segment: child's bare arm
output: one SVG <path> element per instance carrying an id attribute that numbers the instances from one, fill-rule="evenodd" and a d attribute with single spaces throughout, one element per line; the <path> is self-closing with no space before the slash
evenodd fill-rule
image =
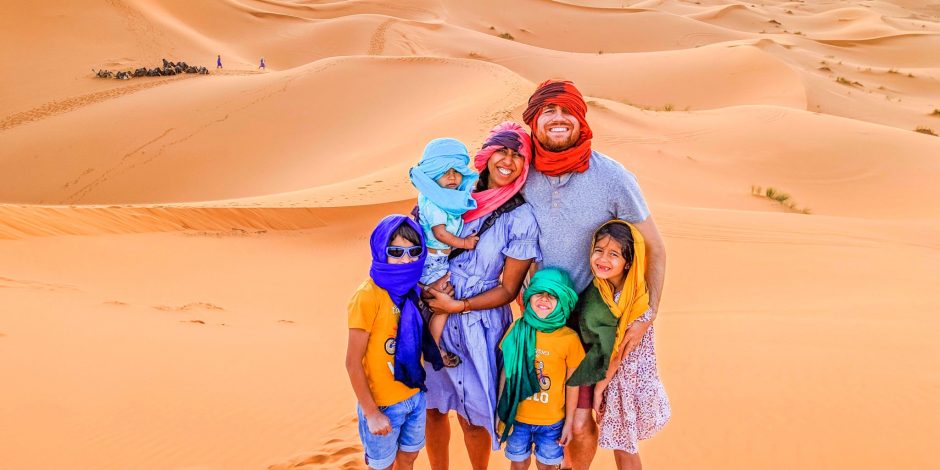
<path id="1" fill-rule="evenodd" d="M 353 390 L 362 409 L 364 414 L 369 415 L 379 410 L 371 393 L 362 363 L 365 353 L 370 333 L 364 330 L 350 327 L 345 364 Z"/>
<path id="2" fill-rule="evenodd" d="M 347 352 L 345 364 L 353 389 L 367 422 L 370 432 L 377 435 L 385 435 L 391 432 L 391 427 L 388 418 L 379 410 L 369 387 L 362 363 L 365 353 L 370 333 L 362 329 L 350 328 L 347 348 Z"/>
<path id="3" fill-rule="evenodd" d="M 432 227 L 432 231 L 435 237 L 438 240 L 454 248 L 470 249 L 474 249 L 479 238 L 476 236 L 471 236 L 464 238 L 459 237 L 447 231 L 445 225 L 441 224 Z"/>
<path id="4" fill-rule="evenodd" d="M 576 386 L 566 386 L 565 411 L 565 423 L 563 427 L 561 438 L 559 440 L 560 445 L 565 446 L 569 443 L 571 438 L 575 412 L 576 412 L 579 398 L 580 387 Z M 569 368 L 567 372 L 566 381 L 571 377 L 576 368 Z"/>

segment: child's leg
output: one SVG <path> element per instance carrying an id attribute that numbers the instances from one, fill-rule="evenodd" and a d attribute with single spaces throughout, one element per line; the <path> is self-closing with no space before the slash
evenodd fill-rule
<path id="1" fill-rule="evenodd" d="M 618 470 L 642 470 L 642 464 L 638 453 L 634 454 L 619 450 L 615 450 L 614 453 L 615 460 Z"/>
<path id="2" fill-rule="evenodd" d="M 383 470 L 390 469 L 395 461 L 398 448 L 398 441 L 400 429 L 400 420 L 397 424 L 393 416 L 393 408 L 397 405 L 392 405 L 382 410 L 389 419 L 393 431 L 383 436 L 373 434 L 370 432 L 364 416 L 361 409 L 357 405 L 359 421 L 359 434 L 364 450 L 366 463 L 370 469 L 377 470 Z"/>
<path id="3" fill-rule="evenodd" d="M 395 460 L 394 469 L 397 470 L 412 470 L 415 462 L 420 452 L 406 452 L 399 450 Z"/>
<path id="4" fill-rule="evenodd" d="M 426 444 L 426 400 L 424 392 L 419 392 L 401 404 L 406 405 L 407 413 L 401 426 L 398 442 L 399 446 L 395 462 L 395 470 L 411 470 L 420 451 Z"/>
<path id="5" fill-rule="evenodd" d="M 533 430 L 534 451 L 536 459 L 536 467 L 540 470 L 551 470 L 559 468 L 563 460 L 563 448 L 558 444 L 564 424 L 564 419 L 554 424 L 543 426 L 536 426 Z"/>
<path id="6" fill-rule="evenodd" d="M 382 436 L 371 434 L 360 409 L 359 414 L 360 419 L 359 430 L 366 456 L 366 463 L 371 469 L 380 470 L 391 469 L 394 463 L 399 468 L 410 469 L 418 453 L 425 445 L 426 402 L 424 392 L 419 392 L 408 399 L 380 409 L 389 419 L 392 430 L 389 434 Z M 407 465 L 402 467 L 398 465 Z"/>
<path id="7" fill-rule="evenodd" d="M 536 466 L 537 470 L 557 470 L 561 468 L 561 464 L 551 465 L 544 464 L 536 460 Z"/>
<path id="8" fill-rule="evenodd" d="M 513 427 L 507 439 L 504 451 L 504 455 L 512 462 L 510 468 L 514 470 L 523 470 L 529 468 L 531 459 L 533 440 L 534 437 L 532 431 L 534 427 L 527 424 L 517 422 Z"/>
<path id="9" fill-rule="evenodd" d="M 441 340 L 443 332 L 445 328 L 448 315 L 439 315 L 431 314 L 430 317 L 425 318 L 429 328 L 432 338 L 440 351 L 443 364 L 447 367 L 455 367 L 460 364 L 460 359 L 455 354 L 447 352 L 442 346 Z M 435 283 L 447 274 L 448 264 L 448 260 L 447 255 L 429 255 L 425 263 L 420 281 L 423 285 L 429 285 Z"/>
<path id="10" fill-rule="evenodd" d="M 431 317 L 429 327 L 433 338 L 438 347 L 441 348 L 441 339 L 446 323 L 448 315 L 444 314 L 436 314 Z"/>

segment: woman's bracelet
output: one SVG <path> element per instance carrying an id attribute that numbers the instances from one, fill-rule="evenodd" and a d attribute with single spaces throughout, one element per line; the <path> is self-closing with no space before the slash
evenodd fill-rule
<path id="1" fill-rule="evenodd" d="M 470 303 L 469 299 L 464 299 L 462 300 L 463 306 L 463 310 L 459 313 L 463 314 L 468 313 L 470 310 Z"/>

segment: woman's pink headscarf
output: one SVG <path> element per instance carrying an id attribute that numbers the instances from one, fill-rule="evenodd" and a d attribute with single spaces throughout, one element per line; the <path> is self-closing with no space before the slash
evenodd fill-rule
<path id="1" fill-rule="evenodd" d="M 465 223 L 486 216 L 494 211 L 520 191 L 527 178 L 532 156 L 531 139 L 528 133 L 517 123 L 510 121 L 505 121 L 492 128 L 481 150 L 475 155 L 474 162 L 477 171 L 482 172 L 487 166 L 489 160 L 495 152 L 505 149 L 511 149 L 524 157 L 524 163 L 521 173 L 513 183 L 505 187 L 489 189 L 472 193 L 472 197 L 477 201 L 477 208 L 465 212 L 463 216 Z"/>

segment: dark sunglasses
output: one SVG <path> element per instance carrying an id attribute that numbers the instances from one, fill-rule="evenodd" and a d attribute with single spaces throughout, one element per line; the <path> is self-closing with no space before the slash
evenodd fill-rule
<path id="1" fill-rule="evenodd" d="M 404 247 L 396 246 L 388 246 L 386 249 L 386 253 L 389 258 L 393 258 L 398 259 L 403 257 L 406 251 L 411 258 L 417 258 L 421 255 L 423 251 L 423 247 L 419 246 Z"/>

